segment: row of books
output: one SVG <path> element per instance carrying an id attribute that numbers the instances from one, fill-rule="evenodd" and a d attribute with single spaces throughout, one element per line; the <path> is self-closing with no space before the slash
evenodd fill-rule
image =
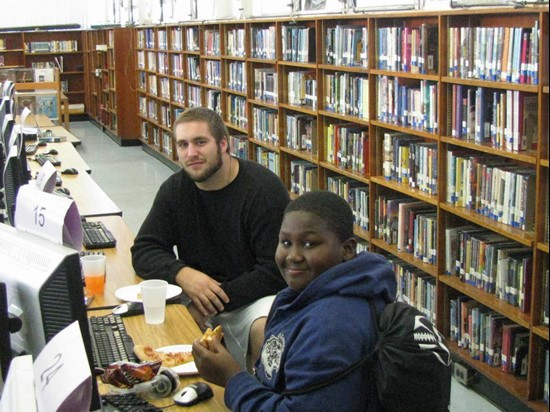
<path id="1" fill-rule="evenodd" d="M 191 107 L 198 107 L 202 106 L 201 92 L 201 88 L 196 86 L 191 85 L 187 85 L 187 92 L 188 106 Z"/>
<path id="2" fill-rule="evenodd" d="M 231 123 L 241 128 L 246 128 L 248 120 L 247 107 L 247 102 L 245 97 L 238 96 L 234 95 L 227 95 L 227 106 L 228 116 L 227 120 Z"/>
<path id="3" fill-rule="evenodd" d="M 189 51 L 197 52 L 200 50 L 199 47 L 199 28 L 197 27 L 188 27 L 186 30 L 186 50 Z"/>
<path id="4" fill-rule="evenodd" d="M 179 51 L 183 50 L 183 33 L 180 27 L 174 27 L 170 29 L 170 49 L 172 50 Z M 138 37 L 139 35 L 139 30 L 138 32 Z M 140 47 L 139 44 L 138 47 Z"/>
<path id="5" fill-rule="evenodd" d="M 292 160 L 290 163 L 290 192 L 299 195 L 303 194 L 310 191 L 318 189 L 318 166 L 306 160 Z"/>
<path id="6" fill-rule="evenodd" d="M 247 88 L 246 71 L 245 63 L 237 61 L 229 63 L 228 68 L 228 82 L 227 87 L 230 89 L 241 92 L 246 92 Z"/>
<path id="7" fill-rule="evenodd" d="M 159 80 L 160 93 L 160 97 L 167 100 L 170 100 L 170 80 L 169 78 L 161 77 Z"/>
<path id="8" fill-rule="evenodd" d="M 438 90 L 437 83 L 424 80 L 419 81 L 417 85 L 405 84 L 398 84 L 403 81 L 397 77 L 383 76 L 377 76 L 377 89 L 376 93 L 377 99 L 376 106 L 377 120 L 384 122 L 426 131 L 432 133 L 436 133 L 438 129 L 438 111 L 437 107 L 438 97 Z"/>
<path id="9" fill-rule="evenodd" d="M 450 323 L 451 331 L 450 340 L 457 342 L 459 347 L 469 351 L 472 358 L 494 367 L 499 367 L 504 373 L 510 373 L 523 378 L 527 376 L 529 341 L 529 331 L 504 316 L 489 309 L 465 296 L 460 296 L 455 299 L 451 299 L 450 316 Z"/>
<path id="10" fill-rule="evenodd" d="M 346 200 L 352 209 L 354 218 L 354 224 L 361 229 L 367 231 L 369 230 L 369 187 L 363 183 L 353 179 L 343 176 L 333 175 L 331 176 L 327 176 L 326 189 L 340 196 Z"/>
<path id="11" fill-rule="evenodd" d="M 362 174 L 366 174 L 368 170 L 369 149 L 368 138 L 368 131 L 367 127 L 349 123 L 329 123 L 326 128 L 326 161 L 330 163 L 345 169 L 349 169 Z"/>
<path id="12" fill-rule="evenodd" d="M 158 55 L 158 70 L 159 74 L 169 75 L 169 59 L 168 54 L 163 52 L 159 52 Z"/>
<path id="13" fill-rule="evenodd" d="M 206 80 L 209 85 L 217 87 L 221 87 L 221 62 L 214 60 L 208 60 L 205 64 L 206 76 Z"/>
<path id="14" fill-rule="evenodd" d="M 430 73 L 434 73 L 437 71 L 438 31 L 438 26 L 429 24 L 421 24 L 420 27 L 388 27 L 378 28 L 376 33 L 377 37 L 377 68 L 383 70 L 392 70 L 423 74 Z"/>
<path id="15" fill-rule="evenodd" d="M 308 107 L 315 111 L 317 107 L 317 82 L 314 72 L 306 71 L 289 71 L 287 78 L 287 94 L 288 104 L 292 105 Z"/>
<path id="16" fill-rule="evenodd" d="M 436 279 L 432 276 L 422 271 L 416 267 L 392 255 L 386 255 L 388 262 L 392 265 L 397 281 L 397 293 L 396 297 L 397 301 L 404 302 L 416 308 L 423 313 L 426 318 L 435 324 L 436 320 Z"/>
<path id="17" fill-rule="evenodd" d="M 245 47 L 245 29 L 233 29 L 227 31 L 226 37 L 227 53 L 229 56 L 238 57 L 246 57 Z"/>
<path id="18" fill-rule="evenodd" d="M 138 48 L 146 48 L 151 49 L 155 48 L 155 30 L 152 28 L 147 28 L 143 30 L 138 30 L 137 35 L 137 40 Z"/>
<path id="19" fill-rule="evenodd" d="M 157 33 L 157 42 L 158 40 L 157 48 L 160 50 L 167 50 L 168 48 L 168 35 L 166 31 L 167 30 L 158 30 Z"/>
<path id="20" fill-rule="evenodd" d="M 278 75 L 275 68 L 254 68 L 254 92 L 255 98 L 271 104 L 278 104 Z"/>
<path id="21" fill-rule="evenodd" d="M 276 41 L 276 31 L 275 26 L 270 26 L 267 28 L 259 28 L 253 27 L 251 30 L 251 40 L 252 44 L 250 50 L 252 58 L 267 59 L 272 60 L 276 59 L 275 47 Z"/>
<path id="22" fill-rule="evenodd" d="M 279 137 L 278 133 L 279 127 L 278 114 L 277 110 L 258 107 L 253 107 L 253 136 L 257 139 L 275 146 L 279 146 Z"/>
<path id="23" fill-rule="evenodd" d="M 315 29 L 311 27 L 297 26 L 292 26 L 282 25 L 282 32 L 281 42 L 282 46 L 282 59 L 286 61 L 291 61 L 304 63 L 311 62 L 315 62 L 315 51 L 316 47 L 315 36 Z"/>
<path id="24" fill-rule="evenodd" d="M 25 47 L 27 53 L 62 52 L 73 52 L 78 51 L 78 44 L 77 40 L 54 40 L 50 41 L 46 41 L 26 42 Z"/>
<path id="25" fill-rule="evenodd" d="M 431 195 L 437 194 L 437 180 L 438 150 L 436 142 L 425 142 L 421 138 L 403 133 L 389 131 L 384 133 L 383 142 L 383 158 L 382 169 L 383 175 L 386 180 L 407 184 L 412 188 L 417 188 L 421 191 Z"/>
<path id="26" fill-rule="evenodd" d="M 532 273 L 532 249 L 526 247 L 503 236 L 479 227 L 468 225 L 445 229 L 445 265 L 446 273 L 458 277 L 465 283 L 482 290 L 526 312 L 530 310 L 531 285 Z"/>
<path id="27" fill-rule="evenodd" d="M 187 68 L 188 80 L 199 82 L 201 81 L 200 62 L 200 60 L 198 56 L 188 56 L 186 60 L 187 60 Z"/>
<path id="28" fill-rule="evenodd" d="M 537 20 L 532 28 L 516 27 L 449 27 L 449 66 L 448 75 L 454 77 L 527 84 L 538 84 L 538 66 L 540 38 L 539 22 Z"/>
<path id="29" fill-rule="evenodd" d="M 220 56 L 221 45 L 220 34 L 219 30 L 214 30 L 208 29 L 204 31 L 204 40 L 205 54 L 209 56 Z"/>
<path id="30" fill-rule="evenodd" d="M 149 93 L 156 96 L 158 91 L 157 86 L 158 82 L 157 81 L 157 76 L 154 74 L 150 74 L 147 76 L 148 82 L 148 89 Z"/>
<path id="31" fill-rule="evenodd" d="M 317 127 L 317 122 L 315 117 L 307 115 L 294 114 L 288 114 L 286 117 L 286 147 L 299 151 L 305 151 L 316 155 Z"/>
<path id="32" fill-rule="evenodd" d="M 279 176 L 280 164 L 280 157 L 278 153 L 272 151 L 260 146 L 256 146 L 256 161 L 266 167 L 274 173 Z"/>
<path id="33" fill-rule="evenodd" d="M 525 230 L 533 230 L 536 186 L 536 170 L 510 164 L 507 160 L 498 157 L 481 155 L 462 150 L 451 149 L 447 151 L 447 201 L 457 206 L 473 210 L 498 222 Z"/>
<path id="34" fill-rule="evenodd" d="M 160 107 L 161 117 L 160 115 L 161 124 L 166 127 L 170 128 L 172 124 L 172 112 L 169 106 L 167 105 L 162 104 Z"/>
<path id="35" fill-rule="evenodd" d="M 153 72 L 157 70 L 157 54 L 154 52 L 148 52 L 146 53 L 147 57 L 147 70 L 152 71 L 154 71 Z"/>
<path id="36" fill-rule="evenodd" d="M 231 151 L 231 153 L 235 156 L 242 159 L 248 159 L 248 135 L 231 135 L 229 136 Z"/>
<path id="37" fill-rule="evenodd" d="M 505 150 L 519 151 L 536 149 L 537 135 L 537 124 L 538 102 L 536 94 L 528 94 L 515 90 L 509 90 L 505 91 L 459 85 L 452 85 L 451 136 L 462 139 L 472 140 L 479 144 L 490 142 L 493 147 Z"/>
<path id="38" fill-rule="evenodd" d="M 434 206 L 408 198 L 398 198 L 393 195 L 387 195 L 381 194 L 375 201 L 374 223 L 375 227 L 375 237 L 383 240 L 390 245 L 395 244 L 398 251 L 411 254 L 422 262 L 435 265 L 437 258 L 437 212 Z"/>
<path id="39" fill-rule="evenodd" d="M 208 108 L 217 112 L 220 116 L 222 115 L 221 102 L 221 92 L 217 90 L 207 90 L 206 93 L 206 103 Z"/>
<path id="40" fill-rule="evenodd" d="M 172 100 L 177 103 L 184 104 L 185 102 L 184 89 L 184 85 L 182 81 L 174 80 L 172 82 Z"/>
<path id="41" fill-rule="evenodd" d="M 337 72 L 332 74 L 328 73 L 324 75 L 325 97 L 325 110 L 344 115 L 354 116 L 365 120 L 369 120 L 369 83 L 367 77 L 348 73 L 341 73 Z"/>
<path id="42" fill-rule="evenodd" d="M 162 150 L 167 156 L 171 157 L 173 153 L 173 150 L 172 137 L 171 133 L 164 131 L 162 131 Z"/>
<path id="43" fill-rule="evenodd" d="M 171 54 L 172 69 L 171 74 L 176 77 L 180 77 L 182 78 L 184 74 L 183 64 L 183 60 L 182 55 L 176 54 Z M 138 62 L 138 67 L 142 68 L 141 67 Z"/>
<path id="44" fill-rule="evenodd" d="M 367 27 L 363 26 L 345 25 L 338 25 L 335 27 L 327 28 L 325 36 L 325 59 L 327 64 L 342 66 L 350 66 L 368 68 L 368 40 Z"/>

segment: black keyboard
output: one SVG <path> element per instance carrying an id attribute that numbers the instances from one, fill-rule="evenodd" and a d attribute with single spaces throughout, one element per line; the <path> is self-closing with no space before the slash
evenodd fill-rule
<path id="1" fill-rule="evenodd" d="M 146 400 L 134 393 L 126 393 L 124 394 L 111 394 L 102 396 L 103 412 L 160 412 L 163 410 L 155 406 Z"/>
<path id="2" fill-rule="evenodd" d="M 38 163 L 42 167 L 46 161 L 50 161 L 54 166 L 60 166 L 61 162 L 58 158 L 53 155 L 49 154 L 37 154 L 36 156 L 35 154 L 35 159 Z"/>
<path id="3" fill-rule="evenodd" d="M 92 337 L 92 342 L 95 367 L 104 368 L 113 363 L 119 361 L 140 363 L 133 351 L 134 344 L 133 340 L 128 334 L 121 317 L 118 315 L 110 314 L 110 315 L 91 317 L 89 319 L 90 332 Z"/>
<path id="4" fill-rule="evenodd" d="M 105 226 L 103 222 L 99 221 L 82 221 L 83 235 L 84 246 L 88 249 L 111 248 L 116 246 L 116 240 L 112 234 Z"/>

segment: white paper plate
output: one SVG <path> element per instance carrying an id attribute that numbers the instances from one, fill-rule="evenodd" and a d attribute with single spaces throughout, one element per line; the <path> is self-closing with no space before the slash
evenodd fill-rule
<path id="1" fill-rule="evenodd" d="M 131 285 L 119 288 L 115 292 L 115 296 L 119 299 L 124 301 L 133 302 L 142 302 L 141 293 L 141 289 L 138 283 L 135 285 Z M 181 287 L 175 285 L 169 284 L 167 287 L 167 295 L 166 299 L 170 299 L 179 295 L 182 291 Z"/>
<path id="2" fill-rule="evenodd" d="M 192 361 L 181 365 L 176 366 L 171 369 L 180 376 L 195 375 L 199 373 L 194 362 Z M 191 352 L 193 346 L 189 344 L 185 345 L 173 345 L 159 348 L 155 349 L 160 352 Z"/>

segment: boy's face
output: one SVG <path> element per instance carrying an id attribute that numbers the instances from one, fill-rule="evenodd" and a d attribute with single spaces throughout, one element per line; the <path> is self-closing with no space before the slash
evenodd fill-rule
<path id="1" fill-rule="evenodd" d="M 296 291 L 301 291 L 313 280 L 321 274 L 334 266 L 355 256 L 355 248 L 356 242 L 354 238 L 342 242 L 334 232 L 330 230 L 321 218 L 314 214 L 303 211 L 294 211 L 286 214 L 283 220 L 279 236 L 279 241 L 275 257 L 276 262 L 283 277 L 290 288 Z"/>

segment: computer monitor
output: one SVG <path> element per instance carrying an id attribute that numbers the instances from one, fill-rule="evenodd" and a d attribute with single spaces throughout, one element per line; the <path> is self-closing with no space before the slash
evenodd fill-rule
<path id="1" fill-rule="evenodd" d="M 0 362 L 1 378 L 3 382 L 5 382 L 12 358 L 12 353 L 10 337 L 10 319 L 8 309 L 8 303 L 5 283 L 0 282 Z"/>
<path id="2" fill-rule="evenodd" d="M 13 98 L 15 90 L 15 84 L 13 81 L 9 80 L 5 80 L 2 85 L 2 96 L 10 98 L 10 99 Z"/>
<path id="3" fill-rule="evenodd" d="M 100 408 L 90 335 L 85 307 L 79 255 L 77 251 L 32 234 L 24 232 L 0 223 L 0 281 L 6 284 L 9 311 L 21 319 L 22 327 L 20 331 L 11 335 L 11 346 L 16 354 L 23 353 L 31 354 L 36 358 L 44 347 L 56 334 L 75 321 L 78 321 L 89 363 L 82 366 L 89 367 L 93 377 L 92 404 L 89 410 L 95 410 Z"/>
<path id="4" fill-rule="evenodd" d="M 15 121 L 12 115 L 10 114 L 6 114 L 3 121 L 2 126 L 1 133 L 3 141 L 6 147 L 8 146 L 13 130 L 15 126 Z"/>

